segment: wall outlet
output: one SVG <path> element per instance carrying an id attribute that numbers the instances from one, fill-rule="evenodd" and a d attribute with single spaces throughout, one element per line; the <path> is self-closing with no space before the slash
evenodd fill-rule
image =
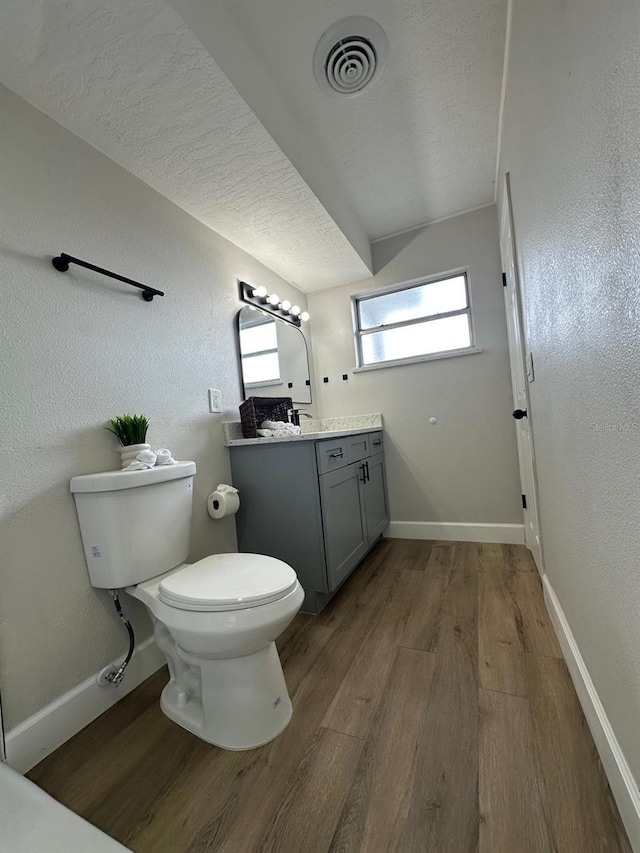
<path id="1" fill-rule="evenodd" d="M 209 411 L 212 413 L 217 413 L 221 412 L 222 408 L 222 393 L 220 389 L 212 389 L 208 389 Z"/>

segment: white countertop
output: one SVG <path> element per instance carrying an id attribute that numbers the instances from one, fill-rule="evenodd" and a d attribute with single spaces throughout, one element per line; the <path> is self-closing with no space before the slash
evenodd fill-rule
<path id="1" fill-rule="evenodd" d="M 229 447 L 278 443 L 322 440 L 339 437 L 379 431 L 383 429 L 381 413 L 367 415 L 315 420 L 301 423 L 301 428 L 306 431 L 299 435 L 289 436 L 246 438 L 241 438 L 241 424 L 237 422 L 228 422 L 224 424 L 225 446 Z"/>

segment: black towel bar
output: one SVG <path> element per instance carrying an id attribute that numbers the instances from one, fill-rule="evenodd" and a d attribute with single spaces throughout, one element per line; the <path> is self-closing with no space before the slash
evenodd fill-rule
<path id="1" fill-rule="evenodd" d="M 155 296 L 165 296 L 164 292 L 120 275 L 69 255 L 61 252 L 60 256 L 52 258 L 52 264 L 57 271 L 64 272 L 68 271 L 70 264 L 75 264 L 138 288 L 142 291 L 142 297 L 146 302 L 151 302 Z"/>

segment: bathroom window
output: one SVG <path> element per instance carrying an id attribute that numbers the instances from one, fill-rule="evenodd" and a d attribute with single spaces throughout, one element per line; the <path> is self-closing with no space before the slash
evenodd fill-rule
<path id="1" fill-rule="evenodd" d="M 357 368 L 362 370 L 479 351 L 474 344 L 467 272 L 463 270 L 352 297 L 356 348 Z"/>
<path id="2" fill-rule="evenodd" d="M 276 323 L 272 318 L 256 323 L 240 330 L 240 340 L 242 356 L 242 371 L 245 387 L 256 387 L 260 386 L 282 384 L 279 361 Z"/>

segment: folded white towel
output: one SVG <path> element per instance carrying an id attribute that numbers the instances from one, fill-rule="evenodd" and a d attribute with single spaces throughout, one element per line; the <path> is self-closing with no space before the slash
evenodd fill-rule
<path id="1" fill-rule="evenodd" d="M 137 454 L 135 459 L 128 464 L 124 470 L 141 470 L 153 468 L 156 463 L 157 456 L 155 452 L 150 450 L 148 451 L 142 451 Z"/>
<path id="2" fill-rule="evenodd" d="M 171 451 L 165 448 L 161 448 L 155 451 L 156 457 L 156 466 L 169 465 L 176 464 L 176 460 L 172 457 Z"/>
<path id="3" fill-rule="evenodd" d="M 264 421 L 261 426 L 262 428 L 257 430 L 257 434 L 261 437 L 285 437 L 301 434 L 301 429 L 299 426 L 289 423 L 282 422 Z"/>

